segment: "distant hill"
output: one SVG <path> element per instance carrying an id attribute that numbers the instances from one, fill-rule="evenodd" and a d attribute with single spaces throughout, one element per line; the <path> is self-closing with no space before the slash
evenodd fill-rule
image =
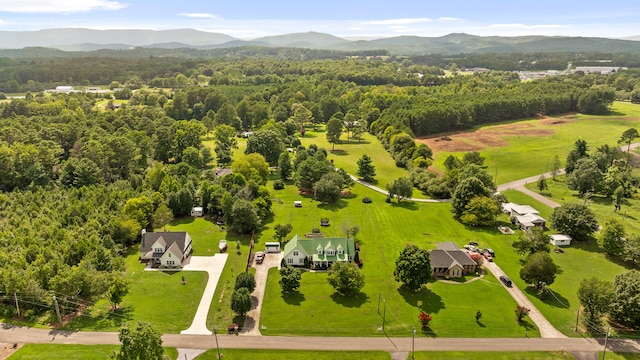
<path id="1" fill-rule="evenodd" d="M 369 40 L 348 40 L 328 34 L 315 32 L 297 33 L 264 37 L 251 40 L 242 40 L 223 34 L 187 29 L 157 31 L 153 30 L 95 30 L 76 28 L 66 28 L 35 31 L 0 31 L 0 48 L 9 49 L 19 49 L 25 47 L 43 47 L 69 51 L 94 51 L 104 49 L 124 50 L 139 47 L 165 49 L 183 49 L 187 48 L 203 50 L 242 47 L 247 46 L 280 47 L 353 51 L 387 50 L 391 55 L 413 55 L 436 54 L 448 55 L 464 53 L 511 53 L 556 52 L 577 52 L 640 53 L 640 36 L 635 36 L 624 39 L 615 39 L 590 37 L 532 36 L 504 37 L 495 36 L 485 37 L 459 33 L 454 33 L 439 37 L 402 36 Z"/>

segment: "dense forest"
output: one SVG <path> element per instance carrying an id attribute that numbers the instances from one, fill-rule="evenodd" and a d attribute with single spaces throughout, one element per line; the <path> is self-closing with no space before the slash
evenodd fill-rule
<path id="1" fill-rule="evenodd" d="M 23 92 L 25 97 L 0 101 L 0 292 L 8 302 L 13 293 L 32 300 L 31 313 L 50 305 L 54 294 L 66 301 L 93 300 L 106 294 L 114 294 L 122 283 L 124 267 L 122 257 L 127 247 L 137 242 L 141 228 L 156 229 L 174 217 L 186 216 L 194 205 L 202 205 L 210 215 L 222 217 L 231 230 L 244 234 L 259 229 L 271 213 L 271 197 L 266 186 L 269 166 L 292 167 L 301 190 L 311 189 L 322 174 L 306 176 L 299 169 L 334 171 L 320 149 L 303 149 L 296 160 L 282 155 L 285 147 L 299 147 L 296 136 L 305 125 L 332 123 L 354 135 L 367 130 L 377 135 L 393 155 L 398 166 L 412 168 L 420 156 L 425 167 L 431 154 L 428 148 L 416 146 L 413 137 L 466 129 L 484 123 L 566 112 L 605 113 L 616 96 L 635 97 L 640 89 L 639 73 L 631 71 L 611 75 L 575 74 L 522 83 L 515 73 L 496 71 L 468 76 L 444 76 L 444 69 L 426 61 L 410 60 L 311 59 L 301 60 L 238 57 L 229 59 L 153 57 L 124 58 L 88 57 L 74 59 L 58 58 L 0 59 L 0 88 L 4 93 Z M 121 105 L 103 95 L 82 92 L 63 94 L 42 92 L 61 84 L 79 86 L 100 85 L 117 89 L 114 97 L 128 101 Z M 243 158 L 231 157 L 237 132 L 254 131 Z M 233 174 L 219 178 L 209 166 L 213 163 L 234 168 Z M 204 136 L 213 136 L 215 153 L 202 143 Z M 440 188 L 434 191 L 445 197 L 450 191 Z M 2 308 L 9 316 L 15 309 L 9 306 Z M 102 100 L 110 102 L 105 106 L 95 105 Z"/>

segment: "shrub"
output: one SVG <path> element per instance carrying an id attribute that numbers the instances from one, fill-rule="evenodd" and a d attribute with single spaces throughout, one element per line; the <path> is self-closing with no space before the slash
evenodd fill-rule
<path id="1" fill-rule="evenodd" d="M 363 197 L 362 202 L 365 203 L 372 203 L 372 199 L 368 197 Z"/>
<path id="2" fill-rule="evenodd" d="M 418 317 L 421 324 L 423 328 L 427 328 L 428 327 L 430 322 L 432 319 L 431 315 L 423 311 L 421 311 Z"/>
<path id="3" fill-rule="evenodd" d="M 281 190 L 285 188 L 285 185 L 283 181 L 281 180 L 276 180 L 273 182 L 273 186 L 274 190 Z"/>
<path id="4" fill-rule="evenodd" d="M 316 234 L 321 232 L 319 228 L 312 228 L 312 233 Z"/>

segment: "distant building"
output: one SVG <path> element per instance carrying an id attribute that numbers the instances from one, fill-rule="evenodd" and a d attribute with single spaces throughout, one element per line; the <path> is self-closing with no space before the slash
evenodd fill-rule
<path id="1" fill-rule="evenodd" d="M 68 93 L 75 92 L 75 90 L 73 86 L 57 86 L 55 90 L 56 93 Z"/>
<path id="2" fill-rule="evenodd" d="M 577 66 L 574 71 L 575 72 L 581 71 L 582 72 L 586 74 L 594 73 L 603 74 L 614 74 L 620 71 L 621 70 L 626 70 L 629 68 L 623 67 L 598 66 Z"/>

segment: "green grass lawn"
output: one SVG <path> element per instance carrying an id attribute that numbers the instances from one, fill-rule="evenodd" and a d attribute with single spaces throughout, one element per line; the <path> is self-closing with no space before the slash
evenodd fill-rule
<path id="1" fill-rule="evenodd" d="M 595 116 L 578 114 L 569 118 L 557 117 L 558 124 L 544 123 L 537 119 L 527 119 L 511 123 L 532 130 L 539 130 L 542 134 L 551 131 L 553 135 L 541 136 L 529 136 L 507 135 L 499 137 L 509 144 L 501 147 L 490 147 L 479 151 L 486 159 L 485 163 L 488 167 L 488 172 L 496 177 L 496 183 L 500 184 L 550 171 L 554 157 L 558 155 L 563 166 L 568 153 L 577 139 L 585 139 L 592 150 L 603 144 L 610 144 L 615 145 L 623 132 L 629 128 L 640 126 L 640 105 L 619 102 L 615 102 L 610 115 L 604 116 Z M 443 161 L 451 154 L 462 157 L 462 153 L 440 151 L 434 154 L 434 167 L 444 172 Z M 504 123 L 484 126 L 480 129 L 487 130 L 500 128 Z"/>
<path id="2" fill-rule="evenodd" d="M 362 140 L 351 140 L 347 142 L 345 133 L 341 138 L 342 142 L 335 145 L 335 150 L 331 151 L 332 145 L 327 141 L 323 126 L 318 126 L 316 132 L 309 128 L 304 137 L 299 138 L 305 147 L 315 143 L 320 148 L 325 148 L 329 153 L 328 159 L 332 159 L 336 168 L 344 168 L 349 174 L 356 175 L 358 169 L 357 162 L 364 154 L 370 156 L 376 169 L 376 175 L 374 184 L 382 188 L 387 184 L 400 177 L 408 176 L 408 170 L 397 167 L 394 160 L 384 147 L 375 136 L 368 133 L 363 134 Z M 419 191 L 414 195 L 419 196 Z"/>
<path id="3" fill-rule="evenodd" d="M 387 306 L 385 332 L 394 336 L 408 336 L 412 326 L 418 326 L 418 313 L 423 310 L 433 315 L 431 329 L 424 336 L 463 337 L 524 337 L 528 328 L 530 337 L 539 335 L 532 323 L 517 324 L 512 310 L 517 304 L 491 275 L 472 283 L 463 285 L 433 282 L 417 294 L 404 291 L 393 279 L 395 261 L 404 245 L 413 243 L 427 249 L 435 248 L 435 242 L 453 241 L 461 245 L 473 240 L 490 245 L 502 239 L 496 229 L 472 229 L 464 227 L 454 220 L 450 210 L 450 204 L 385 203 L 383 195 L 359 186 L 353 188 L 354 198 L 341 200 L 338 204 L 328 206 L 300 196 L 292 185 L 284 190 L 275 192 L 281 203 L 274 202 L 275 218 L 260 235 L 259 242 L 270 241 L 273 224 L 290 223 L 294 226 L 291 235 L 305 233 L 318 226 L 321 217 L 329 217 L 332 226 L 323 229 L 327 236 L 343 236 L 342 224 L 353 224 L 361 227 L 357 239 L 361 244 L 361 258 L 364 262 L 365 287 L 359 296 L 349 299 L 336 295 L 326 281 L 325 273 L 304 273 L 299 293 L 283 298 L 280 293 L 277 271 L 272 270 L 269 277 L 262 313 L 261 325 L 266 326 L 265 335 L 296 334 L 382 336 L 378 329 L 382 324 L 382 317 L 377 310 L 379 293 Z M 475 321 L 475 312 L 480 309 L 484 315 L 479 325 Z M 297 199 L 303 199 L 303 208 L 294 208 L 292 202 Z M 373 204 L 361 203 L 362 196 L 373 198 Z"/>
<path id="4" fill-rule="evenodd" d="M 149 322 L 154 329 L 162 333 L 177 333 L 188 328 L 192 321 L 207 281 L 207 274 L 203 272 L 179 271 L 168 272 L 156 271 L 143 271 L 144 265 L 138 262 L 139 253 L 136 247 L 129 252 L 125 260 L 128 275 L 131 281 L 131 287 L 117 311 L 111 312 L 109 303 L 105 300 L 99 300 L 64 328 L 101 331 L 118 331 L 123 324 L 139 320 Z M 186 285 L 181 284 L 182 275 L 185 279 Z"/>
<path id="5" fill-rule="evenodd" d="M 574 333 L 577 312 L 580 306 L 577 294 L 579 285 L 583 278 L 592 277 L 598 277 L 602 279 L 612 281 L 615 275 L 628 270 L 626 265 L 610 259 L 601 253 L 596 244 L 575 243 L 570 246 L 563 247 L 564 253 L 551 252 L 552 259 L 560 269 L 560 273 L 556 277 L 555 282 L 550 287 L 554 295 L 541 300 L 531 291 L 524 291 L 533 303 L 556 328 L 568 336 L 582 336 L 582 332 Z M 523 258 L 515 253 L 510 245 L 511 241 L 517 238 L 519 231 L 512 235 L 503 237 L 507 240 L 501 243 L 493 244 L 494 248 L 499 255 L 494 259 L 520 289 L 526 289 L 526 284 L 519 278 L 520 262 Z M 510 201 L 522 204 L 528 204 L 540 211 L 542 216 L 548 219 L 551 212 L 550 208 L 517 191 L 510 190 L 503 192 Z M 552 229 L 547 232 L 554 233 Z"/>
<path id="6" fill-rule="evenodd" d="M 415 359 L 444 360 L 471 360 L 476 359 L 480 360 L 485 359 L 514 360 L 545 360 L 568 359 L 575 359 L 571 354 L 564 352 L 480 352 L 459 352 L 446 351 L 442 352 L 415 352 Z M 407 359 L 411 359 L 410 355 Z"/>
<path id="7" fill-rule="evenodd" d="M 241 349 L 240 349 L 220 349 L 224 359 L 240 359 L 263 360 L 281 359 L 296 360 L 306 360 L 310 359 L 319 360 L 331 360 L 335 359 L 348 360 L 358 360 L 362 359 L 373 360 L 387 360 L 392 358 L 388 352 L 380 351 L 308 351 L 282 350 Z M 195 358 L 199 360 L 217 359 L 217 350 L 212 349 Z"/>
<path id="8" fill-rule="evenodd" d="M 59 344 L 26 344 L 12 355 L 8 358 L 11 360 L 26 360 L 49 359 L 82 360 L 106 359 L 110 358 L 111 354 L 119 349 L 119 346 L 113 345 L 81 345 Z M 176 348 L 165 348 L 165 354 L 171 359 L 176 359 L 178 354 Z"/>
<path id="9" fill-rule="evenodd" d="M 609 219 L 613 218 L 617 219 L 624 224 L 625 228 L 629 233 L 640 234 L 640 202 L 637 198 L 625 199 L 620 211 L 616 212 L 611 198 L 606 197 L 598 194 L 593 194 L 590 199 L 589 206 L 596 216 L 600 225 L 604 226 Z M 567 187 L 565 176 L 557 176 L 555 180 L 551 179 L 546 180 L 549 188 L 541 194 L 556 202 L 562 204 L 570 202 L 583 202 L 583 198 L 579 195 L 577 191 L 571 190 Z M 539 192 L 535 184 L 532 183 L 525 186 L 529 189 L 535 192 Z"/>

